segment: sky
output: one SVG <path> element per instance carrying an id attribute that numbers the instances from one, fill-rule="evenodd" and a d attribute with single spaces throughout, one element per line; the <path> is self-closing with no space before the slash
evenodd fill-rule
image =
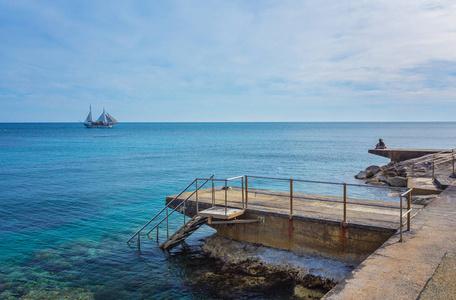
<path id="1" fill-rule="evenodd" d="M 456 2 L 412 0 L 371 1 L 237 0 L 122 1 L 72 0 L 47 1 L 33 0 L 0 0 L 0 122 L 83 122 L 91 104 L 94 119 L 105 109 L 120 122 L 306 122 L 349 121 L 456 121 Z"/>

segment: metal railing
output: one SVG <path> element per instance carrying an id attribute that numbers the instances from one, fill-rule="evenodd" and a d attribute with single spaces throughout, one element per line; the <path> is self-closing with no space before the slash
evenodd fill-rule
<path id="1" fill-rule="evenodd" d="M 402 192 L 399 196 L 400 204 L 400 241 L 402 242 L 403 225 L 407 223 L 407 230 L 410 230 L 411 210 L 411 188 L 407 188 L 365 185 L 307 180 L 279 178 L 247 175 L 234 177 L 226 179 L 216 179 L 213 174 L 210 178 L 197 178 L 193 181 L 175 197 L 128 240 L 129 244 L 133 238 L 137 236 L 137 242 L 139 250 L 140 248 L 140 240 L 141 232 L 162 214 L 166 210 L 166 215 L 147 232 L 147 236 L 155 229 L 157 233 L 157 241 L 159 237 L 159 226 L 166 221 L 166 225 L 167 237 L 169 237 L 169 218 L 175 211 L 182 210 L 184 225 L 186 216 L 186 204 L 189 199 L 195 195 L 195 215 L 198 215 L 200 205 L 199 192 L 210 180 L 211 184 L 211 201 L 212 207 L 221 205 L 216 203 L 216 193 L 215 182 L 221 182 L 225 184 L 220 188 L 224 191 L 223 207 L 226 216 L 228 207 L 236 207 L 236 205 L 230 205 L 228 194 L 229 187 L 228 183 L 232 181 L 241 179 L 241 205 L 242 209 L 249 209 L 249 179 L 258 179 L 282 181 L 289 181 L 289 192 L 284 192 L 289 199 L 289 218 L 292 219 L 294 214 L 294 203 L 295 199 L 314 199 L 306 195 L 305 197 L 298 193 L 294 192 L 295 183 L 301 183 L 320 184 L 338 186 L 342 187 L 341 192 L 341 200 L 315 198 L 315 200 L 323 200 L 325 201 L 343 203 L 343 218 L 342 225 L 347 227 L 348 221 L 348 206 L 347 187 L 360 187 L 374 189 Z M 182 195 L 193 186 L 195 187 L 194 191 L 177 205 L 169 212 L 170 206 Z M 360 202 L 356 205 L 376 206 L 397 209 L 397 206 L 380 205 L 375 203 Z M 407 211 L 403 214 L 403 198 L 407 198 Z M 275 194 L 255 190 L 254 193 L 277 195 Z M 403 217 L 407 217 L 407 221 L 403 222 Z M 198 184 L 203 181 L 201 185 Z"/>
<path id="2" fill-rule="evenodd" d="M 212 206 L 218 206 L 216 205 L 215 188 L 215 182 L 221 182 L 225 184 L 221 187 L 224 191 L 224 201 L 225 215 L 227 215 L 228 201 L 228 190 L 232 187 L 228 186 L 228 182 L 235 181 L 233 180 L 241 179 L 241 186 L 242 196 L 241 205 L 243 209 L 245 208 L 244 193 L 244 176 L 236 176 L 238 177 L 234 177 L 226 179 L 214 179 L 216 178 L 205 179 L 199 178 L 195 180 L 208 180 L 212 182 L 211 198 L 212 202 Z M 196 213 L 200 212 L 199 211 L 199 201 L 198 194 L 196 194 Z"/>
<path id="3" fill-rule="evenodd" d="M 129 243 L 136 235 L 138 238 L 138 248 L 140 248 L 140 234 L 142 230 L 143 230 L 159 216 L 166 210 L 166 215 L 160 222 L 155 225 L 153 229 L 157 228 L 157 239 L 158 237 L 158 227 L 162 222 L 166 220 L 167 222 L 167 234 L 169 237 L 169 227 L 168 220 L 169 216 L 183 204 L 209 181 L 212 178 L 216 175 L 214 174 L 200 186 L 198 188 L 197 182 L 197 178 L 193 181 L 184 189 L 176 196 L 162 209 L 152 218 L 140 229 L 126 242 Z M 168 209 L 170 205 L 190 188 L 195 182 L 196 184 L 196 190 L 176 207 L 176 208 L 173 209 L 171 213 L 168 213 Z M 152 231 L 150 231 L 146 234 L 148 234 Z M 185 215 L 184 213 L 184 217 L 185 219 Z M 184 222 L 185 224 L 185 220 L 184 218 Z"/>
<path id="4" fill-rule="evenodd" d="M 225 192 L 225 215 L 227 214 L 228 200 L 228 187 L 227 182 L 237 179 L 242 178 L 242 187 L 243 185 L 243 176 L 240 176 L 227 179 L 217 179 L 213 178 L 214 175 L 209 178 L 205 179 L 206 178 L 198 178 L 193 181 L 190 185 L 194 185 L 192 184 L 195 183 L 195 191 L 192 193 L 172 210 L 172 212 L 170 213 L 153 227 L 147 234 L 148 235 L 155 229 L 157 229 L 157 239 L 158 237 L 158 226 L 163 222 L 168 219 L 170 215 L 171 215 L 182 206 L 184 206 L 183 213 L 184 223 L 185 225 L 185 205 L 188 200 L 195 194 L 196 200 L 196 210 L 195 214 L 198 214 L 199 210 L 199 199 L 198 192 L 207 182 L 212 181 L 212 205 L 215 206 L 215 189 L 214 182 L 221 181 L 225 182 L 224 188 Z M 167 222 L 167 237 L 169 237 L 169 225 Z M 198 181 L 205 181 L 202 185 L 198 187 Z M 169 204 L 181 195 L 181 194 L 175 197 Z M 243 192 L 243 186 L 242 189 Z"/>
<path id="5" fill-rule="evenodd" d="M 278 178 L 258 176 L 251 176 L 245 175 L 246 187 L 245 195 L 246 207 L 248 209 L 249 178 L 263 179 L 268 180 L 288 181 L 290 186 L 289 191 L 289 218 L 292 219 L 294 212 L 294 199 L 297 198 L 309 199 L 309 196 L 304 197 L 295 195 L 294 190 L 294 183 L 298 182 L 316 184 L 334 185 L 341 186 L 342 190 L 343 216 L 342 226 L 347 226 L 348 222 L 347 187 L 359 187 L 375 189 L 380 189 L 392 191 L 399 191 L 403 193 L 399 194 L 400 228 L 400 241 L 402 242 L 403 223 L 403 218 L 407 216 L 407 230 L 410 231 L 410 224 L 412 208 L 411 207 L 411 196 L 412 188 L 407 188 L 383 186 L 377 186 L 354 184 L 330 182 L 295 179 Z M 375 206 L 379 206 L 387 208 L 393 208 L 397 209 L 397 206 L 380 205 L 372 203 L 363 203 L 355 203 L 358 205 Z M 407 211 L 403 214 L 403 199 L 405 196 L 407 200 Z M 321 200 L 340 203 L 340 200 L 336 200 L 316 198 L 317 200 Z M 278 194 L 270 194 L 274 196 Z"/>
<path id="6" fill-rule="evenodd" d="M 416 173 L 416 168 L 420 167 L 424 169 L 429 166 L 431 172 L 431 176 L 434 181 L 436 168 L 444 164 L 446 165 L 451 162 L 452 166 L 452 173 L 456 172 L 455 171 L 455 153 L 456 148 L 444 150 L 433 154 L 426 155 L 412 160 L 411 174 L 410 177 L 415 177 Z M 418 176 L 423 177 L 423 173 Z"/>
<path id="7" fill-rule="evenodd" d="M 198 214 L 200 201 L 199 200 L 199 195 L 198 191 L 210 181 L 212 188 L 212 206 L 216 206 L 215 187 L 215 182 L 223 182 L 224 200 L 225 215 L 227 216 L 229 204 L 228 191 L 229 189 L 228 182 L 241 179 L 242 206 L 243 210 L 245 206 L 244 197 L 244 176 L 239 176 L 226 179 L 216 179 L 213 174 L 210 178 L 197 178 L 194 180 L 176 196 L 162 209 L 131 237 L 127 242 L 128 244 L 136 235 L 138 239 L 138 248 L 140 248 L 140 233 L 164 212 L 167 214 L 149 230 L 146 235 L 149 235 L 155 229 L 157 233 L 157 241 L 159 237 L 159 226 L 166 221 L 166 228 L 167 238 L 169 238 L 169 219 L 172 214 L 182 208 L 183 221 L 184 225 L 186 221 L 186 204 L 188 200 L 195 195 L 196 209 L 195 214 Z M 174 202 L 177 199 L 194 186 L 195 187 L 193 192 L 184 199 L 169 212 L 169 208 Z M 199 185 L 202 181 L 203 183 Z"/>
<path id="8" fill-rule="evenodd" d="M 411 195 L 412 189 L 407 190 L 407 191 L 400 195 L 400 238 L 399 242 L 403 242 L 403 223 L 404 225 L 403 219 L 406 215 L 407 217 L 407 221 L 406 219 L 407 227 L 407 231 L 410 231 L 411 214 L 412 210 L 411 205 Z M 403 215 L 403 197 L 406 197 L 407 201 L 407 210 Z"/>

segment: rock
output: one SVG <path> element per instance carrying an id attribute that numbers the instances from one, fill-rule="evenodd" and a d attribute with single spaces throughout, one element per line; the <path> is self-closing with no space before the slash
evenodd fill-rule
<path id="1" fill-rule="evenodd" d="M 372 177 L 380 171 L 380 167 L 375 165 L 372 165 L 368 167 L 365 170 L 366 174 L 366 178 L 368 178 Z"/>
<path id="2" fill-rule="evenodd" d="M 385 182 L 381 182 L 377 179 L 379 178 L 375 178 L 368 180 L 364 183 L 366 184 L 373 185 L 382 186 L 387 184 Z"/>
<path id="3" fill-rule="evenodd" d="M 408 181 L 406 177 L 402 177 L 397 176 L 393 177 L 388 177 L 387 181 L 391 186 L 400 187 L 407 187 L 407 181 Z"/>
<path id="4" fill-rule="evenodd" d="M 206 243 L 201 249 L 209 256 L 220 260 L 225 264 L 221 273 L 230 275 L 235 274 L 244 276 L 263 277 L 267 278 L 267 285 L 272 282 L 293 282 L 313 290 L 317 290 L 327 292 L 336 285 L 337 281 L 343 278 L 342 274 L 348 274 L 353 268 L 344 264 L 340 264 L 336 273 L 327 270 L 326 267 L 319 266 L 320 262 L 325 264 L 325 259 L 297 255 L 291 252 L 274 249 L 258 245 L 227 239 L 215 234 L 206 238 Z M 313 267 L 309 269 L 306 262 L 311 263 Z"/>
<path id="5" fill-rule="evenodd" d="M 372 178 L 371 178 L 365 181 L 367 182 L 364 183 L 369 184 L 373 182 L 377 182 L 380 180 L 376 177 Z"/>
<path id="6" fill-rule="evenodd" d="M 360 171 L 356 176 L 355 174 L 355 178 L 358 179 L 366 179 L 366 172 L 364 171 Z"/>
<path id="7" fill-rule="evenodd" d="M 387 181 L 388 177 L 385 175 L 380 175 L 378 178 L 378 180 L 379 182 L 388 183 Z"/>

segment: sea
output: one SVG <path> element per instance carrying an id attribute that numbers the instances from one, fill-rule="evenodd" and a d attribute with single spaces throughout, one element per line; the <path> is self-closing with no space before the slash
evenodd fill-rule
<path id="1" fill-rule="evenodd" d="M 288 287 L 276 287 L 264 290 L 238 290 L 231 292 L 228 284 L 202 284 L 198 278 L 206 272 L 218 272 L 219 265 L 216 260 L 203 255 L 201 249 L 205 238 L 214 234 L 214 230 L 205 226 L 188 238 L 185 244 L 169 252 L 158 249 L 155 231 L 150 237 L 142 236 L 141 251 L 136 246 L 136 240 L 129 244 L 125 243 L 139 228 L 164 207 L 166 197 L 178 193 L 196 178 L 207 178 L 212 175 L 222 179 L 245 175 L 330 182 L 363 184 L 353 176 L 370 165 L 386 165 L 390 160 L 367 153 L 382 137 L 388 148 L 450 149 L 456 147 L 456 123 L 437 122 L 413 123 L 317 123 L 120 123 L 109 129 L 88 129 L 77 123 L 0 123 L 0 299 L 46 299 L 57 298 L 80 299 L 243 299 L 291 299 L 293 291 Z M 248 187 L 287 190 L 287 185 L 276 181 L 251 179 Z M 299 187 L 300 192 L 341 194 L 339 185 L 332 190 L 325 185 L 312 184 Z M 349 187 L 349 195 L 363 193 L 375 200 L 382 197 L 374 192 L 358 191 Z M 169 227 L 181 225 L 182 220 L 177 212 Z M 159 231 L 159 242 L 164 240 L 167 232 Z"/>

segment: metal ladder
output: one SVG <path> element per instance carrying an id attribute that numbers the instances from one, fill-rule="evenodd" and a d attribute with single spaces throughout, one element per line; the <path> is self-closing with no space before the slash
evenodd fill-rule
<path id="1" fill-rule="evenodd" d="M 180 244 L 188 237 L 203 225 L 206 223 L 208 218 L 196 215 L 180 228 L 164 242 L 158 247 L 164 249 L 169 249 L 176 246 Z"/>
<path id="2" fill-rule="evenodd" d="M 140 229 L 127 241 L 127 245 L 131 242 L 133 238 L 137 236 L 137 246 L 140 251 L 140 246 L 141 232 L 147 227 L 158 217 L 164 212 L 166 211 L 166 216 L 159 221 L 159 222 L 155 224 L 153 228 L 147 232 L 148 236 L 155 228 L 157 232 L 157 239 L 158 241 L 159 225 L 166 221 L 167 239 L 169 241 L 169 227 L 168 220 L 171 215 L 177 210 L 183 206 L 184 212 L 183 211 L 184 222 L 186 225 L 185 220 L 185 205 L 187 200 L 189 199 L 209 181 L 216 175 L 214 174 L 202 184 L 198 187 L 198 180 L 196 179 L 194 180 L 165 206 L 165 207 L 152 218 Z M 169 206 L 184 193 L 196 182 L 196 187 L 194 191 L 185 199 L 170 212 L 169 211 Z M 192 231 L 192 232 L 199 228 L 202 224 Z"/>

